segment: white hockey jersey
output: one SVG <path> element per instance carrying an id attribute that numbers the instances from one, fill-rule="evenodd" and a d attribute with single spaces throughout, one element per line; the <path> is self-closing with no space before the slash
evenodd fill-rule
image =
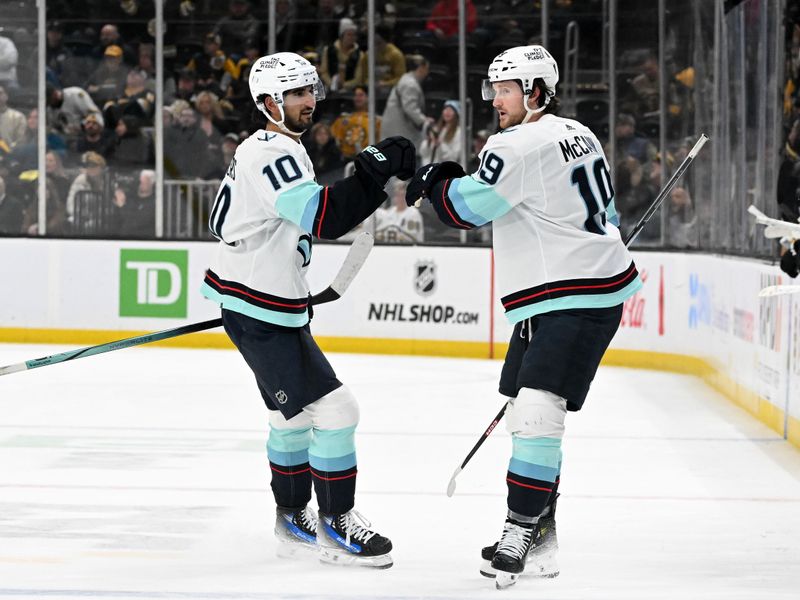
<path id="1" fill-rule="evenodd" d="M 479 170 L 470 176 L 451 180 L 446 197 L 454 223 L 467 228 L 492 222 L 497 285 L 508 320 L 515 323 L 540 313 L 573 308 L 598 308 L 615 306 L 636 292 L 642 285 L 631 256 L 620 238 L 608 165 L 599 142 L 593 133 L 580 122 L 545 114 L 537 121 L 510 128 L 490 137 L 481 154 Z"/>
<path id="2" fill-rule="evenodd" d="M 220 241 L 215 259 L 202 284 L 201 293 L 224 308 L 275 324 L 290 327 L 300 327 L 308 322 L 309 289 L 305 276 L 311 257 L 311 234 L 322 188 L 315 182 L 313 166 L 303 146 L 285 135 L 262 130 L 253 134 L 238 147 L 233 160 L 222 182 L 209 219 L 210 230 Z"/>

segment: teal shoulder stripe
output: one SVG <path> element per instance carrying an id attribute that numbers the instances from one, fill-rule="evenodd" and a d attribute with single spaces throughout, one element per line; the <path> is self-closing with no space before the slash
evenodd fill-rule
<path id="1" fill-rule="evenodd" d="M 506 316 L 509 322 L 513 324 L 536 315 L 559 310 L 587 308 L 607 308 L 620 304 L 639 290 L 643 286 L 639 275 L 623 289 L 611 294 L 583 295 L 568 296 L 544 301 L 528 306 L 523 307 L 506 312 Z"/>
<path id="2" fill-rule="evenodd" d="M 277 212 L 281 218 L 291 221 L 307 232 L 312 233 L 314 219 L 319 205 L 320 192 L 323 188 L 313 181 L 306 181 L 294 187 L 279 194 L 276 203 Z"/>
<path id="3" fill-rule="evenodd" d="M 609 223 L 610 222 L 618 228 L 620 224 L 619 219 L 614 200 L 612 199 L 609 205 L 606 209 L 606 212 Z"/>
<path id="4" fill-rule="evenodd" d="M 301 327 L 309 322 L 308 311 L 298 314 L 288 314 L 270 310 L 254 306 L 241 299 L 230 296 L 220 294 L 204 282 L 200 290 L 202 295 L 208 299 L 220 304 L 223 308 L 266 322 L 287 327 Z"/>
<path id="5" fill-rule="evenodd" d="M 448 195 L 456 211 L 466 220 L 476 225 L 483 225 L 500 217 L 510 211 L 512 207 L 503 197 L 498 194 L 492 186 L 479 182 L 470 176 L 454 179 L 448 191 Z"/>

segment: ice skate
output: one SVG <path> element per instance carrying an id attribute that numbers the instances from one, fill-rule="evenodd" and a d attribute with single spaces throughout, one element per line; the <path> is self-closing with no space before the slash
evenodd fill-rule
<path id="1" fill-rule="evenodd" d="M 351 510 L 346 513 L 339 515 L 320 515 L 317 535 L 320 551 L 320 560 L 326 563 L 350 566 L 360 566 L 383 569 L 391 567 L 393 563 L 390 553 L 392 546 L 390 540 L 369 529 L 370 525 L 356 510 Z"/>
<path id="2" fill-rule="evenodd" d="M 559 576 L 559 569 L 557 560 L 558 548 L 555 515 L 555 501 L 545 509 L 534 528 L 533 542 L 526 558 L 524 572 L 525 576 L 552 578 Z M 484 576 L 490 578 L 496 578 L 496 571 L 492 566 L 492 560 L 497 549 L 498 541 L 492 545 L 483 548 L 481 552 L 482 562 L 480 573 Z"/>
<path id="3" fill-rule="evenodd" d="M 306 506 L 301 509 L 287 509 L 278 507 L 276 516 L 275 533 L 278 540 L 277 555 L 282 558 L 290 558 L 312 554 L 316 555 L 318 551 L 317 538 L 318 517 L 312 508 Z"/>

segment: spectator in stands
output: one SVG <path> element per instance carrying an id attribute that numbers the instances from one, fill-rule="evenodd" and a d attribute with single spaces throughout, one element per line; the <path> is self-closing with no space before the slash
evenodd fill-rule
<path id="1" fill-rule="evenodd" d="M 314 167 L 318 183 L 325 185 L 341 179 L 345 161 L 332 135 L 329 124 L 325 122 L 320 122 L 313 125 L 310 131 L 310 135 L 302 140 Z"/>
<path id="2" fill-rule="evenodd" d="M 154 170 L 146 169 L 140 171 L 135 186 L 118 186 L 115 191 L 113 202 L 116 209 L 114 233 L 119 237 L 148 239 L 155 237 L 156 206 L 155 201 L 155 190 L 156 174 Z"/>
<path id="3" fill-rule="evenodd" d="M 800 119 L 793 122 L 783 148 L 781 164 L 779 168 L 777 187 L 777 199 L 781 218 L 788 221 L 797 222 L 800 218 Z"/>
<path id="4" fill-rule="evenodd" d="M 685 175 L 677 183 L 670 192 L 666 206 L 661 208 L 667 212 L 667 219 L 666 242 L 673 247 L 693 247 L 697 246 L 695 226 L 695 212 Z M 663 166 L 660 153 L 650 163 L 649 183 L 650 195 L 654 200 L 662 186 L 662 176 Z M 671 172 L 677 159 L 671 154 L 667 153 L 666 164 Z M 658 226 L 654 226 L 655 234 L 659 231 Z M 686 154 L 691 149 L 687 147 Z"/>
<path id="5" fill-rule="evenodd" d="M 357 41 L 357 28 L 354 22 L 348 18 L 342 18 L 339 25 L 339 37 L 333 44 L 327 45 L 323 48 L 320 71 L 320 76 L 327 88 L 332 91 L 338 91 L 344 89 L 353 89 L 357 83 L 355 78 L 356 70 L 361 54 Z"/>
<path id="6" fill-rule="evenodd" d="M 423 125 L 427 122 L 432 122 L 432 118 L 426 116 L 424 112 L 425 104 L 425 98 L 421 85 L 429 72 L 429 64 L 426 58 L 420 55 L 410 55 L 408 59 L 409 71 L 402 76 L 389 95 L 382 119 L 382 136 L 387 137 L 400 135 L 406 137 L 419 148 L 422 138 Z"/>
<path id="7" fill-rule="evenodd" d="M 224 100 L 220 100 L 216 95 L 207 91 L 199 93 L 195 100 L 195 108 L 199 117 L 199 126 L 206 134 L 211 142 L 218 145 L 221 143 L 221 137 L 226 133 L 230 132 L 231 128 L 226 118 L 226 110 L 231 108 L 230 103 Z"/>
<path id="8" fill-rule="evenodd" d="M 223 52 L 227 55 L 241 53 L 246 41 L 260 39 L 260 26 L 258 21 L 250 12 L 251 8 L 249 0 L 230 0 L 228 6 L 228 15 L 219 20 L 214 28 L 213 33 L 218 34 L 221 38 Z"/>
<path id="9" fill-rule="evenodd" d="M 173 100 L 176 99 L 184 100 L 190 102 L 193 100 L 197 90 L 197 74 L 193 71 L 186 69 L 179 70 L 176 89 Z"/>
<path id="10" fill-rule="evenodd" d="M 38 110 L 34 108 L 29 111 L 26 120 L 26 128 L 24 136 L 14 147 L 8 157 L 8 164 L 14 172 L 19 172 L 38 168 Z M 63 138 L 53 131 L 48 131 L 46 135 L 46 148 L 61 153 L 66 152 L 67 146 Z"/>
<path id="11" fill-rule="evenodd" d="M 347 160 L 351 160 L 368 145 L 369 135 L 368 88 L 362 85 L 357 85 L 353 90 L 353 112 L 343 114 L 336 118 L 331 127 L 331 133 L 336 140 L 343 156 Z M 381 117 L 376 115 L 375 120 L 376 125 L 375 140 L 381 139 Z"/>
<path id="12" fill-rule="evenodd" d="M 347 8 L 346 4 L 336 3 L 332 0 L 318 0 L 316 3 L 316 10 L 313 15 L 309 15 L 312 23 L 304 27 L 302 37 L 297 46 L 312 48 L 322 48 L 334 42 L 337 37 L 338 24 L 341 19 L 346 16 Z"/>
<path id="13" fill-rule="evenodd" d="M 26 128 L 26 119 L 23 113 L 8 106 L 8 93 L 4 87 L 0 84 L 0 144 L 5 146 L 4 150 L 7 152 L 13 147 L 24 139 Z"/>
<path id="14" fill-rule="evenodd" d="M 124 92 L 127 76 L 127 70 L 122 66 L 123 52 L 121 46 L 111 45 L 105 49 L 102 62 L 88 80 L 87 90 L 95 102 L 102 105 L 119 97 Z"/>
<path id="15" fill-rule="evenodd" d="M 72 145 L 72 151 L 79 157 L 90 151 L 95 152 L 104 157 L 107 161 L 113 155 L 117 144 L 117 137 L 113 130 L 104 127 L 102 118 L 99 113 L 90 113 L 82 120 L 82 135 L 76 139 Z"/>
<path id="16" fill-rule="evenodd" d="M 620 229 L 623 239 L 627 237 L 656 197 L 651 187 L 649 178 L 645 176 L 645 171 L 642 164 L 635 158 L 631 156 L 626 156 L 617 164 L 616 173 L 616 185 L 615 204 L 620 222 Z M 637 237 L 637 241 L 642 242 L 652 241 L 660 239 L 659 219 L 652 219 Z"/>
<path id="17" fill-rule="evenodd" d="M 276 48 L 291 51 L 296 48 L 295 23 L 297 16 L 294 0 L 276 0 Z M 267 43 L 264 43 L 265 48 Z"/>
<path id="18" fill-rule="evenodd" d="M 141 130 L 141 124 L 139 119 L 132 115 L 124 115 L 117 122 L 115 126 L 116 144 L 114 151 L 109 163 L 121 170 L 139 168 L 153 164 L 153 156 L 152 145 L 149 139 Z"/>
<path id="19" fill-rule="evenodd" d="M 374 36 L 375 44 L 375 77 L 377 81 L 379 95 L 387 93 L 400 79 L 404 74 L 406 63 L 403 53 L 398 47 L 389 41 L 390 32 L 384 26 L 376 28 Z M 368 57 L 371 49 L 361 53 L 354 77 L 357 83 L 364 85 L 368 84 Z"/>
<path id="20" fill-rule="evenodd" d="M 207 89 L 217 86 L 223 93 L 230 82 L 231 77 L 230 72 L 233 68 L 233 64 L 221 49 L 221 37 L 214 33 L 208 33 L 204 39 L 203 52 L 195 54 L 187 65 L 188 69 L 197 73 L 198 80 L 202 80 L 201 87 Z"/>
<path id="21" fill-rule="evenodd" d="M 52 111 L 48 116 L 47 123 L 68 136 L 74 136 L 79 134 L 82 121 L 90 113 L 100 113 L 99 109 L 87 92 L 81 88 L 74 86 L 61 89 L 48 85 L 47 94 L 47 102 Z"/>
<path id="22" fill-rule="evenodd" d="M 5 180 L 0 175 L 0 235 L 20 235 L 22 232 L 24 213 L 24 208 L 21 202 L 14 197 L 9 196 L 6 192 L 6 187 Z"/>
<path id="23" fill-rule="evenodd" d="M 389 181 L 392 187 L 391 194 L 391 206 L 386 209 L 379 208 L 375 214 L 375 237 L 376 241 L 387 243 L 420 243 L 424 241 L 423 216 L 418 208 L 407 206 L 405 200 L 406 182 L 393 178 Z"/>
<path id="24" fill-rule="evenodd" d="M 642 164 L 650 162 L 655 156 L 657 151 L 655 146 L 647 139 L 636 134 L 636 120 L 632 115 L 624 113 L 619 113 L 615 127 L 617 162 L 628 156 L 632 157 Z"/>
<path id="25" fill-rule="evenodd" d="M 472 153 L 466 169 L 468 173 L 473 173 L 477 172 L 480 166 L 480 155 L 490 135 L 489 131 L 485 129 L 481 129 L 474 133 L 472 143 Z"/>
<path id="26" fill-rule="evenodd" d="M 461 131 L 459 121 L 459 117 L 461 109 L 459 100 L 447 100 L 444 105 L 438 122 L 430 124 L 426 129 L 424 138 L 419 149 L 422 164 L 428 164 L 432 162 L 442 162 L 446 161 L 461 162 Z"/>
<path id="27" fill-rule="evenodd" d="M 62 235 L 68 233 L 66 214 L 66 200 L 70 186 L 70 180 L 63 168 L 59 155 L 54 152 L 47 152 L 46 157 L 46 221 L 45 226 L 47 235 Z M 27 235 L 36 235 L 40 234 L 38 222 L 39 208 L 35 188 L 33 188 L 26 206 L 24 215 L 23 230 Z"/>
<path id="28" fill-rule="evenodd" d="M 645 57 L 640 67 L 641 73 L 631 80 L 631 85 L 636 97 L 636 117 L 654 116 L 659 110 L 659 76 L 658 57 L 653 53 L 648 53 Z"/>
<path id="29" fill-rule="evenodd" d="M 239 136 L 235 133 L 228 133 L 223 137 L 222 144 L 222 166 L 225 171 L 231 163 L 234 157 L 236 149 L 239 146 L 240 142 Z"/>
<path id="30" fill-rule="evenodd" d="M 102 195 L 106 190 L 106 160 L 101 156 L 94 152 L 86 152 L 81 158 L 82 169 L 79 175 L 75 178 L 70 187 L 67 198 L 66 205 L 67 220 L 72 228 L 92 225 L 88 223 L 76 223 L 76 200 L 80 192 L 95 192 Z"/>
<path id="31" fill-rule="evenodd" d="M 459 28 L 458 24 L 459 6 L 459 0 L 439 0 L 434 6 L 426 25 L 426 30 L 440 40 L 457 37 Z M 473 32 L 477 26 L 477 11 L 472 0 L 466 0 L 466 30 L 468 34 Z"/>
<path id="32" fill-rule="evenodd" d="M 65 205 L 71 182 L 69 175 L 65 171 L 60 154 L 49 150 L 46 154 L 46 163 L 47 185 L 54 187 L 56 194 L 62 205 Z M 47 230 L 50 231 L 50 226 Z"/>
<path id="33" fill-rule="evenodd" d="M 198 127 L 198 118 L 194 109 L 189 106 L 180 110 L 176 125 L 164 131 L 164 146 L 165 170 L 172 178 L 183 179 L 205 178 L 207 174 L 213 171 L 220 159 L 214 160 L 206 147 L 207 135 Z"/>
<path id="34" fill-rule="evenodd" d="M 15 89 L 18 87 L 17 66 L 19 56 L 17 48 L 12 39 L 0 34 L 0 84 L 7 89 Z"/>
<path id="35" fill-rule="evenodd" d="M 51 73 L 56 79 L 59 85 L 64 86 L 78 83 L 82 83 L 79 78 L 73 65 L 73 51 L 64 45 L 63 24 L 58 21 L 53 21 L 47 24 L 46 41 L 46 64 Z"/>
<path id="36" fill-rule="evenodd" d="M 119 119 L 125 115 L 135 116 L 146 126 L 152 125 L 152 120 L 155 109 L 155 94 L 146 88 L 146 74 L 138 69 L 131 69 L 127 75 L 125 88 L 121 96 L 106 103 L 103 111 L 105 121 L 109 127 L 114 126 Z"/>
<path id="37" fill-rule="evenodd" d="M 99 36 L 99 45 L 96 49 L 94 54 L 96 58 L 103 59 L 107 54 L 108 49 L 115 45 L 120 51 L 120 59 L 124 58 L 127 64 L 134 64 L 135 60 L 135 54 L 130 46 L 124 42 L 117 25 L 112 23 L 102 25 Z"/>

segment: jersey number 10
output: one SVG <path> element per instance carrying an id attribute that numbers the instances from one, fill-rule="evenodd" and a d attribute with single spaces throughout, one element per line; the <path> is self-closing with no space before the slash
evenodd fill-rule
<path id="1" fill-rule="evenodd" d="M 614 192 L 609 172 L 602 158 L 598 158 L 592 165 L 592 169 L 597 189 L 601 197 L 599 202 L 596 197 L 590 183 L 586 167 L 582 165 L 573 169 L 571 179 L 572 185 L 577 185 L 579 193 L 587 209 L 588 216 L 584 224 L 585 229 L 590 232 L 602 235 L 606 235 L 606 210 L 614 198 Z"/>

